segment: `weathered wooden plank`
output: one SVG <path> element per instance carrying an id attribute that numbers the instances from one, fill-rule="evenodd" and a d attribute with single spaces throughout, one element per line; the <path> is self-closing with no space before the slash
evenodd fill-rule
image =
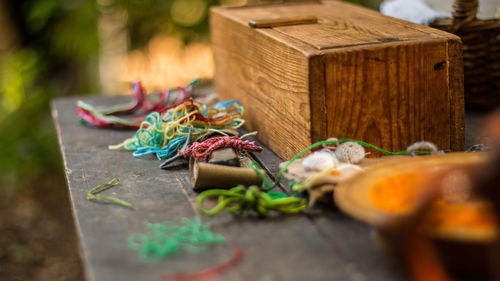
<path id="1" fill-rule="evenodd" d="M 375 230 L 338 212 L 327 211 L 320 216 L 310 217 L 314 223 L 316 228 L 331 245 L 331 247 L 338 247 L 339 254 L 345 254 L 345 258 L 349 263 L 349 269 L 356 273 L 361 280 L 372 280 L 373 276 L 381 280 L 395 280 L 408 278 L 403 270 L 403 261 L 396 260 L 396 258 L 388 255 L 378 244 Z"/>
<path id="2" fill-rule="evenodd" d="M 77 98 L 63 98 L 53 102 L 53 114 L 57 126 L 75 220 L 80 238 L 83 259 L 89 280 L 157 280 L 161 275 L 179 272 L 196 272 L 225 261 L 230 257 L 235 246 L 241 246 L 244 251 L 244 258 L 238 266 L 222 276 L 218 280 L 401 280 L 401 275 L 394 271 L 390 259 L 378 249 L 377 243 L 371 240 L 369 227 L 347 218 L 334 208 L 329 207 L 317 211 L 315 215 L 275 216 L 266 219 L 252 218 L 238 218 L 225 214 L 210 218 L 202 217 L 203 221 L 212 223 L 214 231 L 227 237 L 227 244 L 213 247 L 196 254 L 186 254 L 147 265 L 138 260 L 135 251 L 127 247 L 126 239 L 132 232 L 146 232 L 146 222 L 154 223 L 168 220 L 180 222 L 182 217 L 192 217 L 198 214 L 194 207 L 195 193 L 190 187 L 187 168 L 168 171 L 158 169 L 158 160 L 133 158 L 130 152 L 107 150 L 108 144 L 115 144 L 132 135 L 131 131 L 105 130 L 79 125 L 74 111 Z M 115 176 L 121 180 L 121 184 L 105 192 L 134 204 L 134 209 L 130 209 L 86 201 L 87 192 L 94 186 L 108 181 Z M 258 157 L 270 172 L 276 173 L 280 159 L 267 149 Z M 125 97 L 96 97 L 91 100 L 99 104 L 123 102 Z"/>

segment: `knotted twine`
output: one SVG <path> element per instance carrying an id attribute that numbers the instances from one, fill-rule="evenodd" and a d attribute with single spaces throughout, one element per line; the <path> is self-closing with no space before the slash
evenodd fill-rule
<path id="1" fill-rule="evenodd" d="M 245 141 L 235 136 L 224 136 L 220 137 L 216 137 L 208 139 L 202 142 L 195 142 L 188 148 L 184 151 L 179 151 L 180 155 L 186 156 L 190 155 L 200 160 L 204 160 L 215 150 L 221 148 L 226 148 L 231 147 L 238 151 L 248 151 L 259 152 L 263 150 L 263 148 L 259 146 L 255 145 L 255 142 L 246 140 Z"/>

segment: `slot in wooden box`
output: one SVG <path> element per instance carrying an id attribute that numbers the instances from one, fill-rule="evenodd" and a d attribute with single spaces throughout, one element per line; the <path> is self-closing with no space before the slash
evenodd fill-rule
<path id="1" fill-rule="evenodd" d="M 216 68 L 214 85 L 216 90 L 223 99 L 237 98 L 245 107 L 246 126 L 248 130 L 257 130 L 259 139 L 283 158 L 289 158 L 313 142 L 331 137 L 352 138 L 365 141 L 392 151 L 404 150 L 411 143 L 422 140 L 432 141 L 442 149 L 456 151 L 464 148 L 463 74 L 461 41 L 458 37 L 445 32 L 384 16 L 374 11 L 338 1 L 278 4 L 238 7 L 216 7 L 211 9 L 211 34 Z M 269 28 L 252 28 L 247 24 L 252 20 L 261 20 L 300 17 L 313 16 L 318 17 L 318 23 L 281 26 Z"/>

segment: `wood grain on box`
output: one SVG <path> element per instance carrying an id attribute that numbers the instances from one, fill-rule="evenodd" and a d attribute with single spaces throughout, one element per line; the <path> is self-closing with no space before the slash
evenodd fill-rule
<path id="1" fill-rule="evenodd" d="M 211 31 L 216 66 L 215 87 L 223 99 L 238 98 L 246 108 L 247 129 L 259 131 L 260 139 L 282 157 L 289 158 L 309 144 L 330 137 L 348 137 L 363 140 L 390 150 L 404 150 L 409 143 L 420 140 L 432 141 L 445 150 L 463 150 L 463 71 L 461 59 L 461 43 L 459 38 L 447 33 L 384 16 L 374 11 L 337 1 L 323 1 L 315 3 L 297 3 L 264 5 L 233 8 L 213 8 L 211 12 Z M 317 24 L 292 25 L 253 30 L 247 25 L 250 20 L 299 17 L 315 16 L 319 19 Z"/>

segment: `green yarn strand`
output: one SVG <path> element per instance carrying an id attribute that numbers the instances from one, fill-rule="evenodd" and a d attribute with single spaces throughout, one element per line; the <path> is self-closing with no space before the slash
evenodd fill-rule
<path id="1" fill-rule="evenodd" d="M 98 185 L 93 188 L 88 192 L 87 196 L 87 200 L 92 201 L 103 202 L 122 206 L 124 207 L 133 208 L 133 206 L 129 203 L 123 200 L 113 197 L 96 194 L 117 185 L 121 183 L 120 182 L 118 178 L 113 178 L 113 179 L 106 183 Z"/>
<path id="2" fill-rule="evenodd" d="M 194 253 L 198 252 L 203 249 L 206 245 L 215 244 L 219 244 L 225 242 L 225 238 L 221 235 L 211 232 L 209 224 L 203 224 L 199 217 L 195 217 L 191 220 L 187 218 L 182 219 L 183 224 L 178 225 L 173 222 L 167 221 L 155 224 L 148 224 L 149 233 L 133 233 L 128 238 L 128 243 L 129 247 L 138 251 L 138 255 L 140 260 L 145 262 L 159 260 L 171 256 L 176 256 L 184 251 Z"/>

